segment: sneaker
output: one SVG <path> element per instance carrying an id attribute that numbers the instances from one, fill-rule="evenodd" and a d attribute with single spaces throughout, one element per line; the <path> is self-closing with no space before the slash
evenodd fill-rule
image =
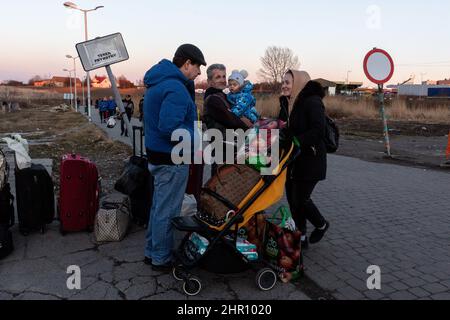
<path id="1" fill-rule="evenodd" d="M 162 265 L 154 265 L 153 263 L 151 264 L 153 272 L 154 271 L 168 273 L 168 272 L 172 272 L 174 266 L 172 262 L 167 263 Z"/>
<path id="2" fill-rule="evenodd" d="M 309 240 L 310 243 L 313 244 L 320 242 L 325 234 L 329 228 L 330 226 L 330 224 L 327 220 L 326 223 L 325 229 L 321 230 L 317 228 L 312 232 L 310 237 Z"/>
<path id="3" fill-rule="evenodd" d="M 147 257 L 145 257 L 144 260 L 144 264 L 148 265 L 152 265 L 152 259 Z"/>

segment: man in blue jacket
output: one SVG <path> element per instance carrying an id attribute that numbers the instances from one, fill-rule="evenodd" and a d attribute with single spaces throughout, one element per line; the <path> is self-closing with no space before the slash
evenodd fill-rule
<path id="1" fill-rule="evenodd" d="M 194 134 L 194 122 L 198 120 L 198 114 L 196 105 L 188 88 L 201 73 L 200 66 L 207 66 L 203 54 L 195 45 L 185 44 L 178 48 L 172 62 L 165 59 L 150 69 L 146 74 L 144 80 L 147 90 L 144 100 L 144 116 L 146 143 L 147 154 L 149 162 L 149 169 L 154 178 L 154 185 L 153 202 L 150 215 L 150 220 L 146 236 L 145 263 L 152 266 L 154 271 L 171 271 L 172 265 L 173 229 L 170 221 L 180 214 L 189 175 L 189 164 L 175 165 L 171 156 L 174 146 L 179 143 L 171 141 L 172 134 L 175 130 L 183 129 L 190 133 L 192 141 Z"/>

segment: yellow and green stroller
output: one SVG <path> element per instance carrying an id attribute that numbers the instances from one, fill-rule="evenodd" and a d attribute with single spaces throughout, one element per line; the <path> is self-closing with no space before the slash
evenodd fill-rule
<path id="1" fill-rule="evenodd" d="M 273 289 L 277 282 L 278 274 L 274 267 L 259 256 L 256 260 L 252 259 L 246 254 L 239 250 L 237 245 L 238 231 L 247 226 L 250 221 L 281 200 L 284 194 L 286 178 L 287 178 L 288 167 L 300 153 L 300 149 L 293 144 L 280 151 L 280 160 L 278 166 L 272 171 L 272 175 L 263 176 L 259 174 L 256 184 L 240 203 L 236 206 L 217 194 L 211 195 L 219 198 L 230 210 L 226 218 L 218 224 L 205 219 L 205 212 L 199 212 L 196 216 L 174 218 L 172 223 L 177 230 L 187 233 L 175 253 L 175 266 L 173 270 L 173 276 L 178 280 L 183 282 L 183 290 L 187 295 L 194 296 L 201 292 L 202 287 L 201 280 L 190 272 L 193 268 L 199 267 L 210 272 L 222 274 L 239 273 L 249 269 L 256 270 L 256 283 L 260 290 L 267 291 Z"/>

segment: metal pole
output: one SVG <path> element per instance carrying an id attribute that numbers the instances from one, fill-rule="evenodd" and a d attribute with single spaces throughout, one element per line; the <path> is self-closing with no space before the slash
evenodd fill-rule
<path id="1" fill-rule="evenodd" d="M 91 99 L 90 80 L 90 74 L 91 73 L 87 72 L 87 92 L 88 106 L 87 104 L 88 110 L 88 118 L 90 122 L 92 121 L 91 114 Z M 84 12 L 85 24 L 85 40 L 88 41 L 88 34 L 87 15 L 87 11 L 82 11 Z"/>
<path id="2" fill-rule="evenodd" d="M 81 106 L 84 106 L 85 101 L 85 97 L 84 88 L 86 79 L 82 80 L 82 94 L 83 100 Z"/>
<path id="3" fill-rule="evenodd" d="M 133 130 L 131 124 L 125 111 L 125 110 L 119 90 L 118 90 L 116 81 L 110 66 L 105 66 L 106 70 L 111 83 L 111 86 L 114 93 L 116 102 L 118 106 L 123 119 L 128 130 L 128 135 L 133 144 L 132 134 Z"/>
<path id="4" fill-rule="evenodd" d="M 73 58 L 74 65 L 74 69 L 75 87 L 74 89 L 75 93 L 75 109 L 77 113 L 78 111 L 77 94 L 77 79 L 76 70 L 76 66 L 75 59 L 77 58 Z"/>
<path id="5" fill-rule="evenodd" d="M 72 75 L 70 71 L 69 70 L 69 74 L 70 88 L 70 96 L 71 108 L 73 108 L 73 102 L 72 87 Z"/>
<path id="6" fill-rule="evenodd" d="M 384 101 L 383 85 L 381 83 L 379 86 L 378 84 L 379 94 L 380 110 L 383 123 L 384 132 L 385 144 L 388 157 L 392 157 L 391 152 L 389 135 L 389 131 L 387 121 L 385 110 Z"/>

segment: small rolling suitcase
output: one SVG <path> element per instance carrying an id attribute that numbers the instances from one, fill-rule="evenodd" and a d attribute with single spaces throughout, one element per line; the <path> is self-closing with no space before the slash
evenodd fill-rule
<path id="1" fill-rule="evenodd" d="M 145 172 L 144 176 L 145 178 L 141 187 L 137 188 L 130 196 L 131 215 L 133 220 L 137 225 L 146 227 L 148 225 L 153 198 L 154 184 L 154 179 L 148 168 L 148 162 L 146 157 L 144 157 L 144 134 L 143 127 L 139 126 L 133 126 L 133 157 L 136 164 L 138 158 L 140 163 L 139 165 Z M 136 131 L 138 131 L 140 136 L 140 157 L 137 156 L 136 145 Z"/>
<path id="2" fill-rule="evenodd" d="M 27 236 L 31 231 L 39 230 L 44 233 L 47 225 L 53 222 L 55 214 L 54 197 L 54 185 L 51 177 L 44 166 L 32 164 L 30 168 L 20 170 L 16 167 L 15 171 L 17 208 L 19 225 L 19 230 L 21 234 Z"/>
<path id="3" fill-rule="evenodd" d="M 68 232 L 93 231 L 95 216 L 99 208 L 100 181 L 96 165 L 87 159 L 79 155 L 72 154 L 64 156 L 61 161 L 60 176 L 60 190 L 59 207 L 60 231 L 63 236 Z"/>

